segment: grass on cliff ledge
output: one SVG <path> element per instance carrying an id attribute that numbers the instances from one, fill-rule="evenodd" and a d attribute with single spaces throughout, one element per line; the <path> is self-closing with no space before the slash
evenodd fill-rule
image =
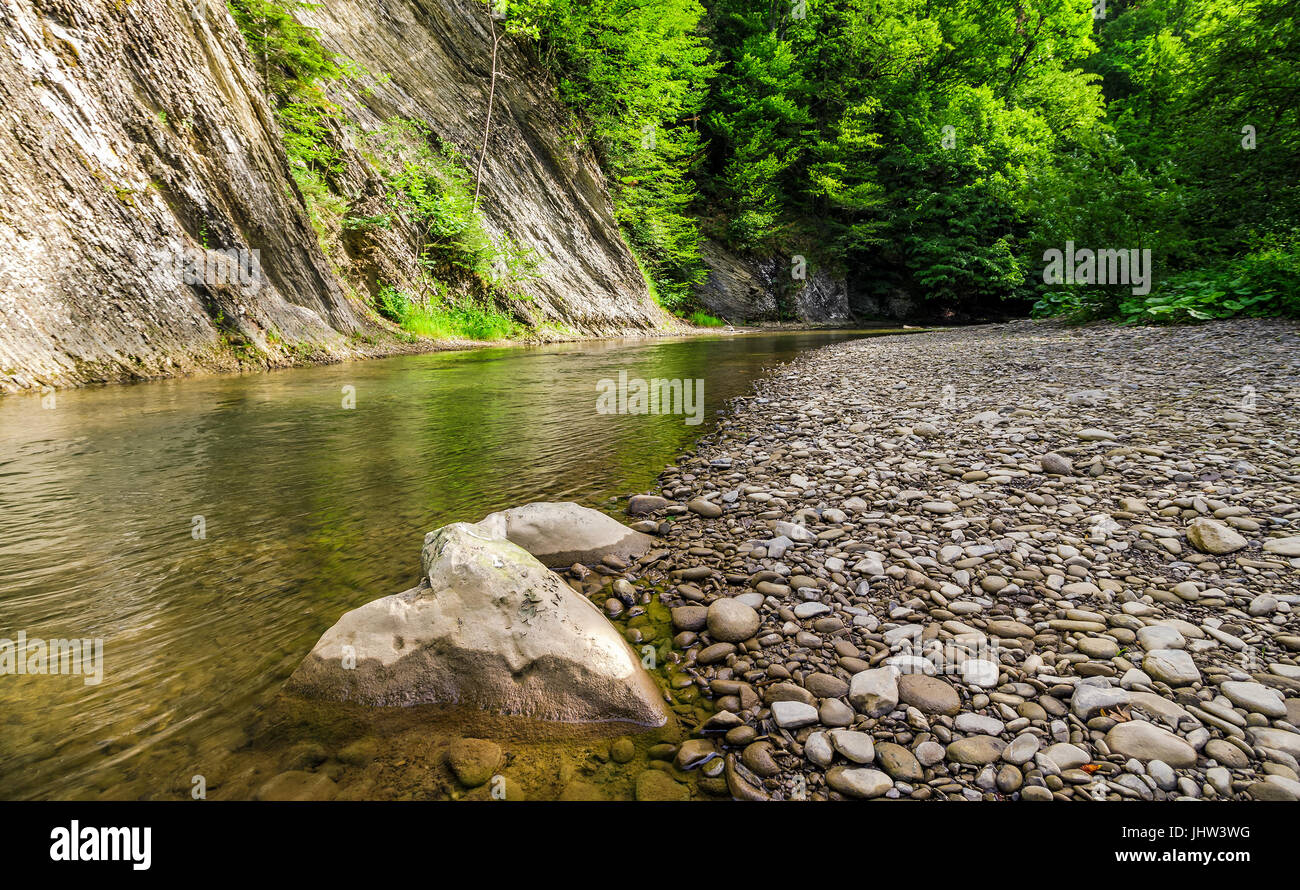
<path id="1" fill-rule="evenodd" d="M 722 327 L 726 325 L 725 321 L 709 314 L 703 311 L 694 311 L 685 319 L 695 326 L 704 327 Z"/>
<path id="2" fill-rule="evenodd" d="M 494 307 L 470 302 L 452 304 L 442 301 L 421 301 L 392 286 L 385 286 L 380 290 L 379 307 L 382 314 L 395 322 L 404 330 L 417 336 L 434 339 L 460 339 L 486 341 L 509 339 L 521 335 L 523 327 Z"/>

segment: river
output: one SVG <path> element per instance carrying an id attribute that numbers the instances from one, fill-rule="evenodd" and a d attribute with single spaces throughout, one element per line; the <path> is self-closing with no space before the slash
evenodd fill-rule
<path id="1" fill-rule="evenodd" d="M 0 676 L 0 798 L 130 798 L 167 796 L 158 777 L 188 776 L 196 761 L 214 775 L 319 636 L 344 611 L 415 583 L 423 533 L 450 521 L 476 521 L 490 511 L 538 500 L 569 500 L 617 511 L 613 500 L 650 487 L 661 468 L 710 427 L 727 399 L 747 393 L 756 376 L 803 350 L 872 333 L 840 331 L 609 341 L 440 353 L 244 375 L 171 380 L 56 392 L 52 403 L 37 396 L 0 398 L 0 638 L 103 640 L 103 680 L 88 684 L 85 676 Z M 597 384 L 624 371 L 631 377 L 704 380 L 705 423 L 691 426 L 677 415 L 610 415 L 596 412 Z"/>

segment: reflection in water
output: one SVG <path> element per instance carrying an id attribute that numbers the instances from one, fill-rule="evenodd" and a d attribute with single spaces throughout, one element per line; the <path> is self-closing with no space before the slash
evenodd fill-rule
<path id="1" fill-rule="evenodd" d="M 592 505 L 649 487 L 663 465 L 704 430 L 727 399 L 748 392 L 753 377 L 797 352 L 857 334 L 803 333 L 650 341 L 621 341 L 424 355 L 235 377 L 219 377 L 59 392 L 52 411 L 33 396 L 0 399 L 0 635 L 104 639 L 105 679 L 87 686 L 80 676 L 0 676 L 0 798 L 157 796 L 160 783 L 186 781 L 197 763 L 213 775 L 320 634 L 345 610 L 412 585 L 418 574 L 421 536 L 436 526 L 534 500 L 573 500 Z M 687 427 L 680 416 L 621 416 L 596 413 L 597 381 L 624 370 L 632 377 L 705 378 L 706 424 Z M 344 409 L 344 387 L 355 387 L 355 409 Z"/>

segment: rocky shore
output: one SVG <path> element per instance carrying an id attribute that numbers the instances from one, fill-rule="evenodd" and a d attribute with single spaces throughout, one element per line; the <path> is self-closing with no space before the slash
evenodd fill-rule
<path id="1" fill-rule="evenodd" d="M 1083 799 L 1300 799 L 1300 336 L 1295 323 L 1242 321 L 1172 329 L 1018 323 L 858 341 L 821 348 L 774 372 L 687 456 L 661 474 L 658 491 L 629 499 L 632 527 L 661 536 L 658 545 L 630 566 L 604 566 L 596 584 L 576 565 L 569 582 L 605 604 L 610 615 L 645 611 L 645 585 L 654 585 L 673 622 L 664 673 L 686 740 L 651 755 L 653 769 L 712 795 L 742 798 Z M 635 647 L 643 636 L 632 626 L 625 631 Z M 656 790 L 637 780 L 638 797 Z"/>

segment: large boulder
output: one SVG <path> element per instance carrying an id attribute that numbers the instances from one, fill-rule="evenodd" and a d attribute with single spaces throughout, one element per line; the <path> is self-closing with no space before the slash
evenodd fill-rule
<path id="1" fill-rule="evenodd" d="M 625 641 L 599 610 L 518 545 L 487 533 L 483 525 L 456 523 L 426 535 L 422 555 L 423 579 L 418 587 L 368 603 L 347 613 L 327 631 L 287 682 L 287 690 L 307 697 L 385 706 L 449 703 L 561 722 L 627 721 L 643 725 L 662 726 L 668 718 L 662 694 Z"/>
<path id="2" fill-rule="evenodd" d="M 477 524 L 489 535 L 508 539 L 548 566 L 566 567 L 576 563 L 598 563 L 606 555 L 628 560 L 642 556 L 654 542 L 653 537 L 631 529 L 599 511 L 570 502 L 551 503 L 537 502 L 492 513 Z"/>

